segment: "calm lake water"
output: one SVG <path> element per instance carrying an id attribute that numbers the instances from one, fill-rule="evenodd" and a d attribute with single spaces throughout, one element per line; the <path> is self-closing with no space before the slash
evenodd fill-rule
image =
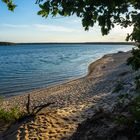
<path id="1" fill-rule="evenodd" d="M 0 96 L 10 96 L 18 94 L 22 94 L 24 92 L 44 87 L 48 87 L 48 86 L 68 81 L 69 80 L 83 76 L 87 74 L 88 66 L 90 63 L 96 60 L 101 57 L 105 54 L 110 53 L 121 51 L 128 51 L 133 47 L 129 45 L 64 45 L 58 44 L 56 45 L 28 45 L 6 46 L 0 46 Z"/>

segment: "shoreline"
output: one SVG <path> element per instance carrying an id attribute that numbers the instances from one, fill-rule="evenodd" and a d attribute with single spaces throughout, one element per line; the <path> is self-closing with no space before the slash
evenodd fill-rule
<path id="1" fill-rule="evenodd" d="M 12 104 L 17 103 L 16 105 L 20 106 L 25 106 L 26 102 L 26 99 L 29 93 L 31 96 L 31 98 L 35 98 L 32 100 L 33 106 L 36 104 L 38 105 L 40 101 L 40 97 L 43 102 L 49 101 L 48 100 L 49 97 L 57 95 L 57 92 L 61 94 L 60 96 L 64 96 L 62 95 L 65 90 L 68 92 L 69 92 L 69 87 L 72 87 L 70 90 L 74 91 L 73 87 L 77 86 L 80 88 L 81 88 L 80 85 L 81 87 L 80 83 L 82 83 L 84 88 L 85 88 L 84 91 L 88 90 L 89 87 L 87 86 L 90 86 L 94 83 L 90 83 L 90 77 L 92 77 L 92 80 L 96 82 L 96 77 L 100 77 L 100 74 L 98 75 L 98 70 L 99 72 L 103 69 L 102 68 L 104 69 L 104 66 L 100 66 L 100 65 L 104 65 L 109 62 L 108 59 L 108 58 L 111 59 L 113 58 L 110 58 L 116 55 L 126 54 L 130 55 L 130 51 L 126 52 L 116 53 L 107 54 L 98 59 L 93 62 L 90 63 L 88 67 L 88 71 L 86 75 L 78 78 L 73 79 L 63 83 L 58 83 L 57 85 L 53 85 L 46 88 L 41 88 L 29 91 L 30 92 L 24 92 L 23 94 L 11 96 L 9 97 L 5 97 L 4 99 L 6 103 L 5 105 L 10 107 L 13 106 Z M 97 76 L 92 76 L 94 73 L 94 71 L 97 75 Z M 43 98 L 47 99 L 43 101 Z M 12 99 L 14 103 L 12 103 L 11 105 Z M 101 68 L 98 68 L 98 64 L 99 66 Z M 20 104 L 20 99 L 21 101 L 22 103 L 21 102 Z M 49 102 L 51 101 L 50 99 Z M 35 97 L 36 96 L 38 97 Z M 62 106 L 63 108 L 63 105 Z"/>
<path id="2" fill-rule="evenodd" d="M 115 46 L 105 46 L 101 45 L 101 49 L 100 47 L 96 49 L 97 46 L 95 44 L 95 48 L 88 46 L 88 48 L 82 48 L 80 45 L 74 54 L 73 52 L 70 56 L 66 56 L 58 53 L 58 56 L 54 57 L 54 59 L 59 59 L 55 62 L 52 62 L 55 60 L 50 60 L 45 56 L 54 55 L 52 54 L 54 53 L 50 54 L 43 53 L 43 56 L 40 58 L 33 55 L 32 54 L 30 59 L 27 55 L 29 59 L 29 62 L 25 62 L 28 61 L 27 59 L 22 60 L 22 55 L 19 56 L 19 60 L 13 60 L 17 57 L 14 57 L 11 61 L 9 56 L 6 57 L 8 57 L 6 62 L 4 61 L 1 63 L 8 63 L 8 60 L 9 61 L 13 62 L 5 66 L 4 70 L 3 68 L 2 70 L 1 89 L 1 95 L 5 97 L 5 96 L 9 96 L 9 97 L 20 94 L 24 94 L 28 92 L 31 92 L 32 90 L 43 89 L 71 81 L 82 77 L 86 75 L 87 73 L 88 65 L 92 62 L 103 56 L 105 54 L 119 51 L 120 50 L 129 50 L 133 47 L 132 45 L 122 46 L 121 45 Z M 25 48 L 24 46 L 23 49 L 16 47 L 14 49 L 10 49 L 15 55 L 14 50 L 18 49 L 17 50 L 22 53 L 23 52 L 27 50 L 28 46 L 28 44 Z M 37 50 L 43 47 L 38 47 L 34 50 L 30 45 L 30 49 L 28 50 L 33 49 L 33 53 L 39 52 Z M 60 50 L 65 50 L 65 46 L 61 48 L 61 45 L 57 45 Z M 42 50 L 50 51 L 56 47 L 50 49 L 49 47 L 46 48 Z M 12 67 L 12 71 L 8 71 L 8 67 Z M 33 61 L 33 57 L 38 60 L 35 62 Z M 80 51 L 82 55 L 78 54 L 79 49 Z M 41 55 L 42 51 L 39 51 L 40 53 L 37 55 Z M 66 51 L 66 55 L 68 53 L 69 55 L 69 51 Z M 52 70 L 52 68 L 56 68 L 56 70 Z M 69 50 L 72 50 L 70 46 Z M 104 48 L 104 51 L 102 51 L 102 48 Z M 86 52 L 82 51 L 86 50 Z M 101 50 L 101 52 L 97 51 Z M 73 45 L 72 48 L 74 47 Z M 64 68 L 62 67 L 65 66 Z"/>
<path id="3" fill-rule="evenodd" d="M 15 93 L 15 95 L 10 95 L 6 96 L 2 95 L 3 98 L 6 99 L 13 97 L 19 96 L 26 95 L 32 92 L 38 92 L 42 90 L 48 90 L 48 89 L 63 85 L 76 81 L 87 77 L 88 76 L 90 72 L 90 67 L 89 69 L 90 65 L 91 65 L 97 61 L 101 59 L 105 56 L 111 54 L 116 54 L 114 53 L 110 53 L 106 54 L 102 56 L 97 59 L 96 59 L 93 61 L 92 61 L 88 64 L 87 71 L 86 73 L 80 76 L 73 78 L 70 79 L 65 81 L 61 81 L 55 84 L 53 84 L 53 83 L 49 85 L 46 87 L 41 87 L 32 89 L 27 91 L 19 92 Z"/>
<path id="4" fill-rule="evenodd" d="M 55 84 L 51 84 L 47 86 L 49 87 L 45 87 L 35 88 L 27 91 L 19 92 L 18 93 L 14 95 L 4 96 L 3 95 L 1 96 L 5 98 L 5 99 L 17 96 L 27 95 L 28 93 L 35 92 L 39 92 L 41 90 L 47 90 L 47 89 L 55 87 L 61 85 L 66 84 L 73 81 L 83 78 L 87 76 L 87 73 L 84 77 L 84 75 L 82 76 L 76 77 L 78 78 L 73 78 L 69 80 L 59 82 Z"/>
<path id="5" fill-rule="evenodd" d="M 14 95 L 4 96 L 2 95 L 3 98 L 6 99 L 13 97 L 22 96 L 30 94 L 33 92 L 39 92 L 44 90 L 48 90 L 53 88 L 57 88 L 57 87 L 66 85 L 72 82 L 77 82 L 75 81 L 80 80 L 87 77 L 89 72 L 86 73 L 86 74 L 82 76 L 82 75 L 68 80 L 59 82 L 55 84 L 51 83 L 53 84 L 48 85 L 48 87 L 43 87 L 32 89 L 27 91 L 19 92 L 18 93 Z M 96 60 L 92 62 L 89 64 L 89 65 L 95 62 Z"/>
<path id="6" fill-rule="evenodd" d="M 2 95 L 3 98 L 6 99 L 13 97 L 20 96 L 22 96 L 27 95 L 33 92 L 39 92 L 43 90 L 48 90 L 54 88 L 58 86 L 62 86 L 66 84 L 68 84 L 75 81 L 88 77 L 92 71 L 93 67 L 92 69 L 91 67 L 93 64 L 95 68 L 97 66 L 95 66 L 97 62 L 98 64 L 98 62 L 106 57 L 109 57 L 107 56 L 115 54 L 120 53 L 118 52 L 116 53 L 109 53 L 102 56 L 97 59 L 94 59 L 96 60 L 90 62 L 87 68 L 87 72 L 83 75 L 64 81 L 61 81 L 55 84 L 53 84 L 53 83 L 49 85 L 46 87 L 42 87 L 36 88 L 29 90 L 15 93 L 15 95 L 10 95 L 6 96 Z M 126 53 L 131 51 L 126 51 L 128 52 L 123 52 L 121 53 Z"/>
<path id="7" fill-rule="evenodd" d="M 101 58 L 90 64 L 88 69 L 89 73 L 84 77 L 59 85 L 37 91 L 30 92 L 31 102 L 31 107 L 48 103 L 52 102 L 56 103 L 46 108 L 45 108 L 31 120 L 27 120 L 17 126 L 13 125 L 6 133 L 4 136 L 8 139 L 16 139 L 25 138 L 30 139 L 39 137 L 43 139 L 56 140 L 61 140 L 63 137 L 66 140 L 68 140 L 76 130 L 79 124 L 80 124 L 87 119 L 92 117 L 98 109 L 102 108 L 103 110 L 112 111 L 118 102 L 118 97 L 121 93 L 114 94 L 113 91 L 118 81 L 123 81 L 125 84 L 122 94 L 127 94 L 129 89 L 131 89 L 130 94 L 135 95 L 133 91 L 134 87 L 134 79 L 137 73 L 133 71 L 130 66 L 126 65 L 127 58 L 131 56 L 130 50 L 129 52 L 125 52 L 109 54 L 105 55 Z M 22 95 L 9 98 L 4 100 L 3 106 L 7 109 L 15 105 L 22 108 L 24 111 L 27 101 L 27 94 Z M 12 130 L 12 135 L 10 134 Z"/>

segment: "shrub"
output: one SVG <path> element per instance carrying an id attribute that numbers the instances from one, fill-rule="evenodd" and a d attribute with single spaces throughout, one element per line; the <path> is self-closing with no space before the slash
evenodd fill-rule
<path id="1" fill-rule="evenodd" d="M 120 125 L 129 125 L 130 123 L 129 124 L 129 120 L 126 116 L 120 115 L 115 117 L 115 122 Z"/>
<path id="2" fill-rule="evenodd" d="M 17 120 L 21 117 L 23 116 L 23 114 L 17 106 L 14 106 L 14 107 L 8 110 L 5 109 L 0 107 L 0 121 L 3 121 L 9 123 L 9 122 L 13 122 Z M 0 97 L 0 106 L 2 106 L 3 102 L 3 97 Z"/>
<path id="3" fill-rule="evenodd" d="M 0 120 L 8 123 L 11 122 L 13 122 L 17 120 L 21 117 L 22 117 L 22 114 L 18 107 L 15 107 L 11 108 L 11 109 L 7 111 L 4 109 L 0 109 Z"/>
<path id="4" fill-rule="evenodd" d="M 135 78 L 136 87 L 136 91 L 139 92 L 140 92 L 140 75 Z"/>
<path id="5" fill-rule="evenodd" d="M 125 94 L 120 94 L 118 97 L 118 101 L 120 104 L 124 104 L 125 100 L 125 99 L 129 99 L 130 97 L 128 96 L 131 96 L 127 93 Z"/>
<path id="6" fill-rule="evenodd" d="M 120 125 L 124 125 L 126 126 L 130 129 L 131 129 L 133 134 L 138 137 L 140 136 L 140 128 L 139 130 L 140 126 L 140 95 L 138 95 L 133 101 L 129 107 L 128 106 L 127 112 L 128 110 L 128 114 L 127 116 L 121 115 L 116 116 L 115 121 L 116 122 L 118 122 L 116 123 Z"/>

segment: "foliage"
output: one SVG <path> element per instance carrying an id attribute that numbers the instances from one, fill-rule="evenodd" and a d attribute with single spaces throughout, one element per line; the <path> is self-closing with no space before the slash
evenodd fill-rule
<path id="1" fill-rule="evenodd" d="M 6 6 L 7 5 L 9 10 L 11 11 L 15 11 L 14 10 L 16 6 L 12 1 L 13 0 L 2 0 L 5 4 L 6 2 Z"/>
<path id="2" fill-rule="evenodd" d="M 140 45 L 139 48 L 133 48 L 132 51 L 132 55 L 129 59 L 128 57 L 127 63 L 130 64 L 131 64 L 131 65 L 134 70 L 138 70 L 140 67 Z M 140 36 L 140 35 L 139 34 L 139 36 Z"/>
<path id="3" fill-rule="evenodd" d="M 132 130 L 133 134 L 135 134 L 135 136 L 140 136 L 140 128 L 139 130 L 140 126 L 140 95 L 138 95 L 133 101 L 129 107 L 128 110 L 127 109 L 129 115 L 125 116 L 126 115 L 120 115 L 116 116 L 115 121 L 117 124 L 122 125 L 128 126 L 128 128 Z"/>
<path id="4" fill-rule="evenodd" d="M 48 17 L 48 15 L 56 16 L 58 15 L 63 16 L 67 16 L 76 15 L 76 16 L 81 18 L 83 27 L 87 30 L 90 28 L 88 27 L 93 27 L 96 22 L 98 22 L 98 24 L 101 28 L 101 31 L 103 35 L 104 35 L 108 34 L 111 29 L 114 28 L 114 24 L 118 24 L 124 27 L 130 26 L 136 22 L 137 22 L 139 16 L 137 10 L 138 9 L 140 8 L 139 0 L 112 0 L 107 1 L 101 0 L 98 1 L 88 0 L 45 0 L 47 1 L 43 0 L 42 1 L 38 0 L 37 3 L 39 3 L 39 5 L 41 9 L 38 13 L 40 15 L 44 17 Z M 133 41 L 134 37 L 131 35 L 130 34 L 128 38 L 131 38 Z M 130 9 L 131 5 L 133 8 L 133 10 L 130 10 L 131 8 Z"/>
<path id="5" fill-rule="evenodd" d="M 0 120 L 2 121 L 9 122 L 7 123 L 12 122 L 13 122 L 19 119 L 22 115 L 22 114 L 19 109 L 18 107 L 15 107 L 11 108 L 11 109 L 7 111 L 4 109 L 0 109 Z"/>
<path id="6" fill-rule="evenodd" d="M 119 115 L 115 117 L 115 122 L 120 125 L 128 125 L 129 123 L 129 119 L 126 117 L 122 115 Z"/>
<path id="7" fill-rule="evenodd" d="M 9 123 L 13 122 L 19 119 L 24 116 L 24 113 L 20 111 L 19 107 L 17 106 L 15 106 L 11 108 L 8 110 L 7 110 L 3 108 L 1 108 L 1 107 L 3 104 L 3 97 L 0 96 L 0 117 L 0 121 L 5 121 L 3 122 Z"/>
<path id="8" fill-rule="evenodd" d="M 138 76 L 137 76 L 135 80 L 136 86 L 137 93 L 138 92 L 140 92 L 140 75 Z"/>
<path id="9" fill-rule="evenodd" d="M 137 96 L 133 102 L 133 105 L 131 106 L 130 111 L 133 115 L 133 117 L 136 121 L 140 123 L 140 94 L 138 97 Z"/>
<path id="10" fill-rule="evenodd" d="M 126 99 L 128 99 L 132 97 L 127 93 L 125 94 L 120 94 L 118 97 L 118 102 L 123 105 Z"/>

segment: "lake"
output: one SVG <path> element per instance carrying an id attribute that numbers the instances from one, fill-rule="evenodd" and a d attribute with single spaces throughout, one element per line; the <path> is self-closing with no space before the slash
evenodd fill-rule
<path id="1" fill-rule="evenodd" d="M 0 96 L 11 96 L 19 94 L 32 90 L 46 87 L 71 80 L 76 78 L 81 77 L 86 75 L 88 71 L 88 65 L 92 62 L 98 59 L 104 55 L 104 54 L 113 53 L 120 51 L 126 51 L 130 50 L 133 46 L 129 45 L 91 45 L 82 44 L 84 45 L 72 44 L 48 44 L 46 45 L 26 45 L 4 46 L 0 46 Z"/>

